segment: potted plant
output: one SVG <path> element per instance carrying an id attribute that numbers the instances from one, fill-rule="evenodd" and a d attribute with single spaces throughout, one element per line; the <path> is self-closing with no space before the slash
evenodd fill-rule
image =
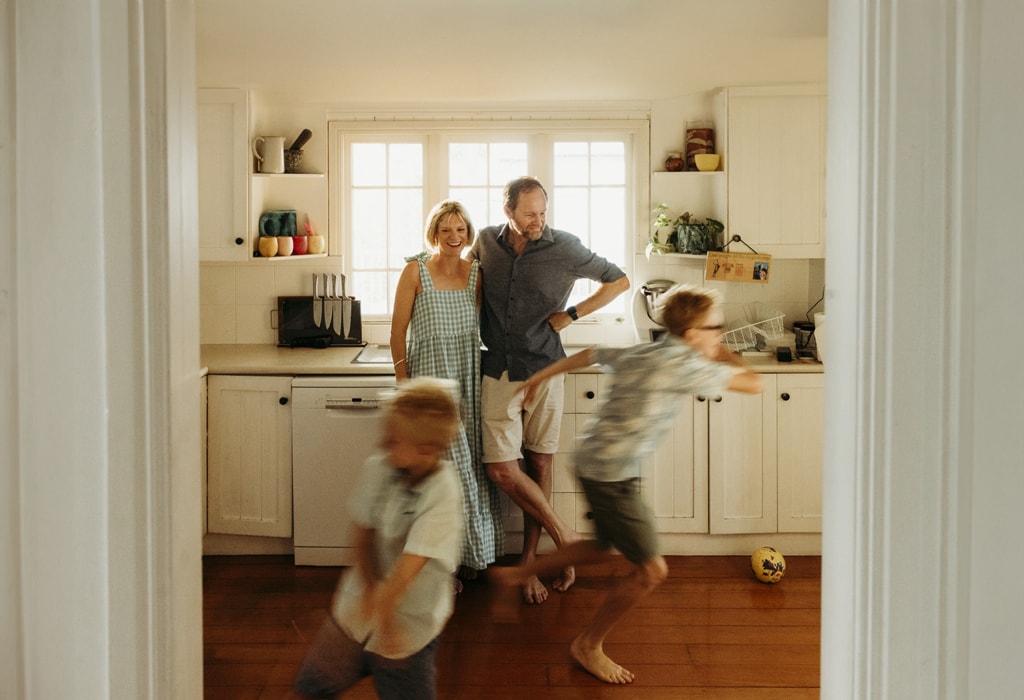
<path id="1" fill-rule="evenodd" d="M 652 252 L 659 254 L 674 252 L 697 255 L 704 255 L 710 250 L 722 250 L 724 226 L 719 220 L 709 218 L 701 221 L 687 212 L 673 219 L 666 204 L 659 204 L 654 211 L 656 216 L 653 222 L 654 233 L 648 242 L 646 253 L 649 258 Z M 666 228 L 671 229 L 663 244 L 660 240 L 660 233 Z"/>

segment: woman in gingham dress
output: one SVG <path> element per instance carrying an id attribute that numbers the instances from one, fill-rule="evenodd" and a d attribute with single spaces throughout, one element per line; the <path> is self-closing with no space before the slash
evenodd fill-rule
<path id="1" fill-rule="evenodd" d="M 503 554 L 504 539 L 497 487 L 488 477 L 481 461 L 480 414 L 480 357 L 479 312 L 480 279 L 478 263 L 465 260 L 461 254 L 472 242 L 475 233 L 466 209 L 456 201 L 445 199 L 431 210 L 425 229 L 425 239 L 431 251 L 410 258 L 400 277 L 396 291 L 390 343 L 397 381 L 416 376 L 431 376 L 457 380 L 461 388 L 460 407 L 463 428 L 452 442 L 446 457 L 456 465 L 463 490 L 463 507 L 466 521 L 459 578 L 472 578 Z"/>

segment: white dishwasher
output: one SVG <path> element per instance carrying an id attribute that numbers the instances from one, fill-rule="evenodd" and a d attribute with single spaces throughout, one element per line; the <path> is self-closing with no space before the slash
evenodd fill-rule
<path id="1" fill-rule="evenodd" d="M 394 376 L 371 376 L 351 376 L 295 377 L 292 383 L 293 521 L 294 560 L 296 565 L 345 566 L 356 563 L 352 528 L 347 512 L 347 504 L 358 473 L 367 456 L 376 448 L 380 432 L 381 400 L 395 385 Z"/>

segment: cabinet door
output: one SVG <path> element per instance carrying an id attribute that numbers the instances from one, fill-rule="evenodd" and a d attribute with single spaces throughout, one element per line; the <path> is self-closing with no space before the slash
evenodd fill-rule
<path id="1" fill-rule="evenodd" d="M 249 250 L 247 229 L 249 180 L 248 175 L 249 150 L 248 143 L 248 101 L 246 92 L 239 89 L 199 89 L 197 106 L 199 255 L 201 261 L 247 260 Z"/>
<path id="2" fill-rule="evenodd" d="M 292 533 L 292 498 L 290 377 L 252 377 L 215 375 L 208 378 L 208 530 L 212 533 L 282 537 L 290 537 Z"/>
<path id="3" fill-rule="evenodd" d="M 823 414 L 824 410 L 824 376 L 819 374 L 790 374 L 777 376 L 778 492 L 778 531 L 783 532 L 820 532 L 822 525 Z"/>
<path id="4" fill-rule="evenodd" d="M 778 94 L 777 89 L 730 89 L 728 101 L 728 182 L 729 234 L 739 234 L 757 252 L 792 258 L 824 258 L 825 177 L 825 128 L 826 98 L 817 89 L 808 91 L 814 94 Z"/>
<path id="5" fill-rule="evenodd" d="M 644 499 L 653 510 L 657 531 L 665 533 L 708 533 L 708 475 L 707 466 L 708 444 L 708 417 L 707 402 L 689 396 L 684 401 L 675 419 L 671 433 L 663 438 L 653 454 L 643 462 L 641 486 Z"/>
<path id="6" fill-rule="evenodd" d="M 775 395 L 776 375 L 762 375 L 765 393 L 752 395 L 733 393 L 707 399 L 709 407 L 708 433 L 709 497 L 709 530 L 713 534 L 776 532 L 777 526 L 777 476 L 775 419 L 776 405 Z"/>

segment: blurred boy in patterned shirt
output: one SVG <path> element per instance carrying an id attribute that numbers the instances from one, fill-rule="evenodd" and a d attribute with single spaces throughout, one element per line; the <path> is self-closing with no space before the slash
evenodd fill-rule
<path id="1" fill-rule="evenodd" d="M 679 284 L 664 294 L 659 309 L 661 324 L 669 330 L 659 341 L 623 348 L 590 348 L 554 363 L 530 377 L 523 385 L 527 400 L 539 384 L 553 376 L 597 363 L 616 377 L 613 386 L 579 441 L 575 470 L 593 512 L 597 539 L 579 541 L 525 566 L 493 569 L 493 576 L 504 585 L 519 585 L 523 580 L 578 564 L 593 563 L 609 557 L 613 547 L 635 566 L 629 575 L 612 590 L 586 629 L 571 643 L 571 655 L 590 673 L 609 684 L 631 683 L 634 674 L 613 661 L 603 652 L 603 641 L 612 628 L 646 595 L 656 588 L 667 576 L 667 565 L 659 550 L 651 512 L 639 495 L 640 462 L 654 450 L 659 439 L 671 431 L 671 424 L 684 399 L 693 394 L 714 395 L 728 390 L 756 394 L 762 390 L 762 379 L 722 344 L 725 318 L 716 292 Z"/>

